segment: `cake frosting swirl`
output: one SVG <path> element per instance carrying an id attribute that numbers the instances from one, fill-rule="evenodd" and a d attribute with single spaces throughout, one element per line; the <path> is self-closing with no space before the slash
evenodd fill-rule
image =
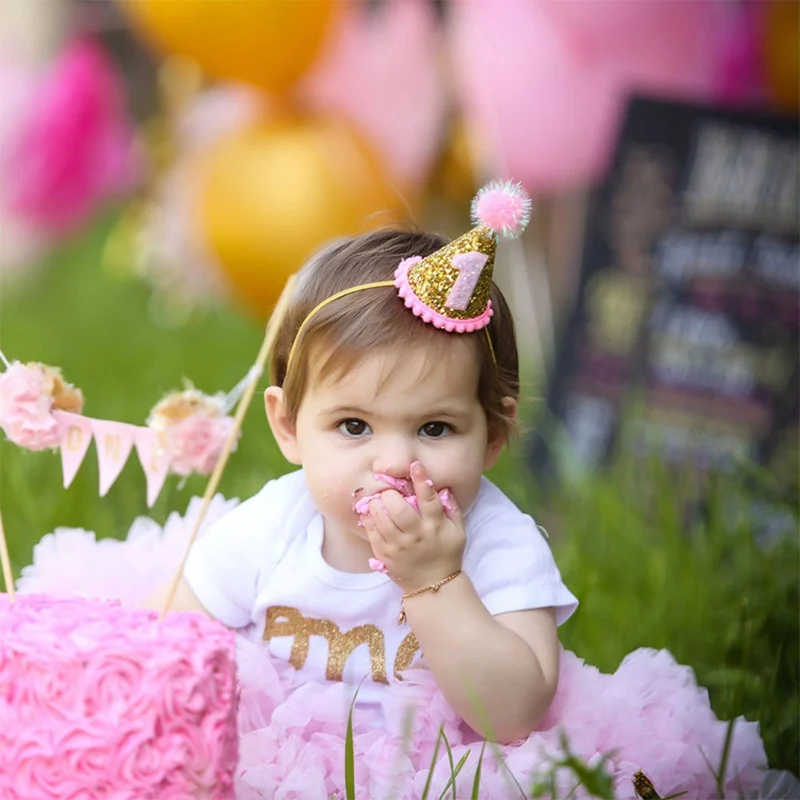
<path id="1" fill-rule="evenodd" d="M 172 612 L 159 622 L 156 612 L 126 609 L 114 601 L 91 601 L 77 598 L 61 599 L 40 595 L 18 596 L 13 604 L 0 594 L 0 784 L 2 800 L 148 800 L 228 799 L 232 797 L 237 758 L 235 645 L 232 632 L 199 614 Z"/>

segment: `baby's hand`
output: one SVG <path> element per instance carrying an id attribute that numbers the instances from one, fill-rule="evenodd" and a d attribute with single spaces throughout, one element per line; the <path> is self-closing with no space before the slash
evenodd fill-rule
<path id="1" fill-rule="evenodd" d="M 466 537 L 462 516 L 450 492 L 441 499 L 421 463 L 415 462 L 411 467 L 411 477 L 418 508 L 414 509 L 398 490 L 386 490 L 369 502 L 369 512 L 361 517 L 376 558 L 382 562 L 392 579 L 405 591 L 412 591 L 430 585 L 461 569 Z"/>

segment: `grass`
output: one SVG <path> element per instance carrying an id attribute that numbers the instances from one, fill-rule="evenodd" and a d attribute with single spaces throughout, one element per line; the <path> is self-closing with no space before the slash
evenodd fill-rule
<path id="1" fill-rule="evenodd" d="M 624 655 L 639 646 L 668 648 L 680 662 L 692 666 L 721 718 L 741 715 L 759 720 L 772 767 L 800 773 L 800 639 L 798 631 L 800 552 L 796 535 L 758 544 L 742 479 L 719 480 L 711 488 L 707 505 L 700 514 L 685 514 L 691 485 L 667 473 L 661 464 L 619 465 L 606 472 L 543 494 L 515 455 L 506 456 L 491 476 L 517 501 L 547 527 L 564 579 L 582 602 L 579 612 L 561 629 L 563 644 L 605 671 L 614 670 Z M 140 423 L 160 396 L 188 378 L 205 392 L 227 391 L 249 370 L 263 336 L 262 323 L 227 309 L 206 313 L 175 329 L 158 325 L 149 313 L 150 291 L 136 280 L 105 271 L 101 256 L 108 220 L 63 246 L 25 287 L 15 291 L 4 288 L 0 300 L 0 347 L 9 358 L 42 361 L 62 367 L 66 378 L 84 390 L 87 415 Z M 30 561 L 34 543 L 58 526 L 86 527 L 103 536 L 124 536 L 136 515 L 147 514 L 160 522 L 205 488 L 205 480 L 195 476 L 182 485 L 170 478 L 153 510 L 146 510 L 144 478 L 134 456 L 106 497 L 97 497 L 97 469 L 92 449 L 69 490 L 62 489 L 58 455 L 23 451 L 4 441 L 0 446 L 0 501 L 15 572 Z M 286 470 L 268 431 L 258 399 L 245 418 L 244 434 L 219 489 L 226 496 L 248 497 L 268 479 Z M 796 502 L 786 506 L 797 521 Z"/>

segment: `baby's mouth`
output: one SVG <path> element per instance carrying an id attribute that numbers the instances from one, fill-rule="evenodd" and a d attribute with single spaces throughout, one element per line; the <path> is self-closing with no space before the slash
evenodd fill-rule
<path id="1" fill-rule="evenodd" d="M 353 505 L 354 512 L 360 516 L 368 514 L 371 500 L 380 499 L 383 491 L 392 490 L 397 490 L 416 511 L 418 507 L 418 501 L 410 478 L 399 478 L 381 473 L 375 473 L 373 477 L 377 482 L 385 484 L 377 492 L 360 497 L 358 495 L 365 490 L 361 487 L 353 492 L 353 497 L 357 498 Z M 442 489 L 438 493 L 443 506 L 450 513 L 454 508 L 449 489 Z M 428 485 L 433 486 L 432 481 L 428 480 Z"/>
<path id="2" fill-rule="evenodd" d="M 380 498 L 383 491 L 396 490 L 415 508 L 417 508 L 417 499 L 413 489 L 413 484 L 410 478 L 399 478 L 381 473 L 374 473 L 373 477 L 379 488 L 371 494 L 359 496 L 364 490 L 364 486 L 358 488 L 351 494 L 355 499 L 353 506 L 354 512 L 360 516 L 368 514 L 371 501 Z"/>
<path id="3" fill-rule="evenodd" d="M 388 485 L 386 486 L 397 491 L 404 496 L 414 496 L 413 483 L 410 478 L 398 478 L 382 473 L 375 473 L 373 477 L 379 482 Z"/>

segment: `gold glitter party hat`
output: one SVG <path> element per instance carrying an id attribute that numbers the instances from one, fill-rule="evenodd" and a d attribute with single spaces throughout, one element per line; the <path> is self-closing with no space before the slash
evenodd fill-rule
<path id="1" fill-rule="evenodd" d="M 530 219 L 531 201 L 521 185 L 507 181 L 496 181 L 483 186 L 472 202 L 473 229 L 427 257 L 412 257 L 401 262 L 395 274 L 395 285 L 406 306 L 417 316 L 439 328 L 454 332 L 470 332 L 487 326 L 493 313 L 490 299 L 497 238 L 498 234 L 512 239 L 522 232 Z"/>

